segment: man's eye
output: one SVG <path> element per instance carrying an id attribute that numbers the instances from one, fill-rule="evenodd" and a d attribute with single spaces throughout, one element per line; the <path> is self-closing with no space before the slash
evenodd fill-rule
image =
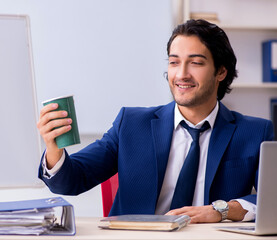
<path id="1" fill-rule="evenodd" d="M 176 65 L 178 63 L 175 61 L 170 61 L 169 64 L 172 65 Z"/>
<path id="2" fill-rule="evenodd" d="M 204 65 L 202 64 L 204 63 L 200 62 L 193 61 L 192 64 L 199 65 Z"/>

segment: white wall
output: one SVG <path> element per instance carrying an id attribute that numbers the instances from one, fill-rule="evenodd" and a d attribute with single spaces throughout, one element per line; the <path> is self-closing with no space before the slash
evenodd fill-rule
<path id="1" fill-rule="evenodd" d="M 73 152 L 93 141 L 96 135 L 104 132 L 111 126 L 112 122 L 122 106 L 146 106 L 166 103 L 172 99 L 166 81 L 163 76 L 167 63 L 166 44 L 172 30 L 171 11 L 171 0 L 100 0 L 0 0 L 0 14 L 22 14 L 30 17 L 35 76 L 37 90 L 38 102 L 61 95 L 74 94 L 78 121 L 81 134 L 82 144 L 68 148 L 69 152 Z M 102 208 L 100 186 L 88 192 L 74 197 L 64 197 L 75 206 L 76 216 L 102 216 Z M 54 196 L 46 187 L 40 188 L 0 189 L 0 201 L 8 201 L 47 197 Z"/>
<path id="2" fill-rule="evenodd" d="M 12 201 L 21 200 L 42 198 L 46 198 L 54 196 L 61 196 L 70 202 L 74 207 L 76 217 L 77 216 L 102 216 L 102 206 L 101 189 L 99 185 L 89 191 L 84 193 L 77 196 L 66 196 L 58 195 L 51 193 L 49 189 L 42 184 L 41 187 L 31 188 L 13 188 L 9 189 L 7 188 L 0 188 L 0 201 Z M 81 135 L 81 144 L 75 145 L 67 148 L 68 152 L 71 153 L 75 152 L 79 150 L 97 139 L 101 138 L 101 135 Z"/>
<path id="3" fill-rule="evenodd" d="M 166 44 L 171 32 L 172 25 L 171 16 L 171 0 L 100 0 L 0 0 L 0 13 L 29 14 L 31 21 L 31 28 L 34 60 L 38 97 L 38 102 L 62 95 L 75 94 L 80 133 L 103 133 L 111 124 L 122 106 L 145 106 L 163 104 L 171 99 L 166 80 L 162 77 L 166 69 Z"/>

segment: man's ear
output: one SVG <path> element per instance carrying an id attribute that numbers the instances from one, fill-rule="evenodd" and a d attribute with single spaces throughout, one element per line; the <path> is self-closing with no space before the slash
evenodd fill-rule
<path id="1" fill-rule="evenodd" d="M 218 70 L 216 76 L 216 78 L 219 82 L 224 80 L 227 75 L 227 69 L 223 66 L 221 66 Z"/>

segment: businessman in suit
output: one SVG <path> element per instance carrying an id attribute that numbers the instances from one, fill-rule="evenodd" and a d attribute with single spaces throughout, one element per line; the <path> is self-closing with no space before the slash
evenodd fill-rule
<path id="1" fill-rule="evenodd" d="M 174 215 L 185 214 L 191 217 L 192 222 L 218 222 L 227 218 L 234 221 L 255 219 L 256 195 L 251 195 L 252 188 L 257 186 L 260 143 L 264 141 L 273 139 L 273 127 L 270 121 L 263 119 L 246 116 L 228 109 L 219 101 L 231 91 L 230 86 L 236 75 L 236 58 L 225 32 L 217 26 L 203 20 L 191 20 L 175 28 L 168 42 L 167 48 L 168 56 L 168 69 L 167 78 L 174 101 L 166 105 L 147 108 L 122 108 L 112 126 L 103 137 L 70 157 L 64 149 L 58 149 L 54 138 L 70 130 L 72 120 L 66 117 L 67 113 L 63 111 L 54 111 L 58 104 L 51 104 L 42 108 L 37 126 L 46 144 L 46 150 L 43 156 L 38 175 L 54 193 L 76 195 L 88 190 L 106 180 L 118 172 L 119 188 L 110 215 L 131 214 L 163 214 Z M 191 132 L 198 132 L 196 141 Z"/>

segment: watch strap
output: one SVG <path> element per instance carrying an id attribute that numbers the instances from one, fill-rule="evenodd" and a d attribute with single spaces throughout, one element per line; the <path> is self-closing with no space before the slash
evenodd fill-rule
<path id="1" fill-rule="evenodd" d="M 212 202 L 212 205 L 214 209 L 214 210 L 218 211 L 221 215 L 221 221 L 222 221 L 226 220 L 228 215 L 229 207 L 227 203 L 228 202 L 226 202 L 222 200 L 219 200 Z M 221 208 L 217 207 L 217 202 L 225 202 L 226 206 L 225 208 Z"/>

